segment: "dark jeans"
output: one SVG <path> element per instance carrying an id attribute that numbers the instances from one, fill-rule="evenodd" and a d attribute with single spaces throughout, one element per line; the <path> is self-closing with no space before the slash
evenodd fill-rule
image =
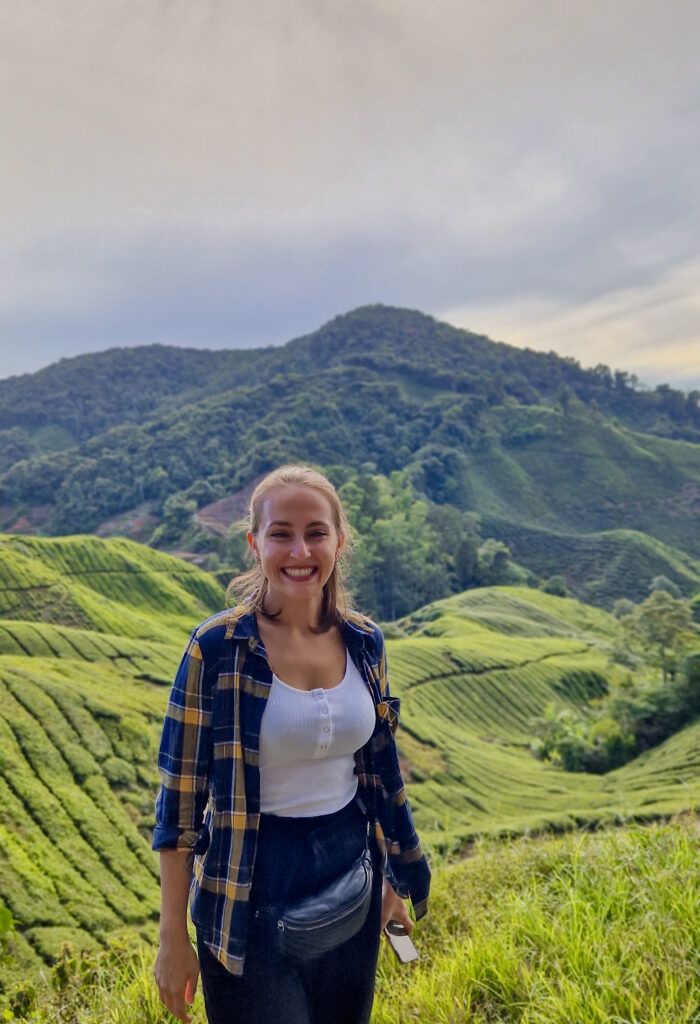
<path id="1" fill-rule="evenodd" d="M 366 923 L 354 938 L 310 963 L 300 963 L 274 957 L 268 935 L 274 908 L 319 890 L 345 870 L 360 855 L 365 843 L 366 819 L 354 801 L 337 813 L 309 818 L 287 818 L 270 815 L 261 815 L 251 898 L 251 921 L 243 977 L 231 975 L 198 937 L 201 980 L 209 1024 L 368 1024 L 371 1012 L 379 941 L 382 879 L 379 865 L 375 862 L 372 902 Z"/>

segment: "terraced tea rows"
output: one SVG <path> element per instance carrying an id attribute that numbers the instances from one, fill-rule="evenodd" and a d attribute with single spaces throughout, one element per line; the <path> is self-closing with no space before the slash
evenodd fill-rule
<path id="1" fill-rule="evenodd" d="M 156 782 L 155 752 L 169 685 L 190 628 L 220 606 L 222 595 L 206 575 L 174 559 L 127 541 L 80 538 L 47 539 L 0 537 L 0 900 L 10 907 L 19 925 L 15 964 L 5 965 L 0 981 L 27 974 L 69 939 L 78 947 L 97 947 L 116 931 L 155 934 L 158 901 L 157 862 L 149 847 Z M 606 654 L 619 626 L 609 614 L 579 603 L 520 588 L 497 588 L 469 592 L 427 607 L 398 624 L 406 636 L 388 643 L 391 686 L 403 701 L 400 746 L 410 783 L 410 797 L 424 838 L 432 845 L 457 847 L 478 832 L 521 831 L 629 816 L 649 816 L 690 806 L 698 799 L 700 774 L 700 727 L 694 725 L 636 762 L 604 777 L 563 774 L 540 764 L 529 755 L 530 717 L 541 714 L 548 703 L 576 708 L 601 692 L 613 673 Z"/>
<path id="2" fill-rule="evenodd" d="M 458 846 L 481 832 L 515 832 L 652 816 L 695 806 L 700 796 L 700 723 L 695 723 L 658 748 L 604 777 L 558 771 L 535 760 L 530 753 L 530 718 L 541 714 L 546 706 L 581 708 L 600 693 L 616 671 L 609 663 L 607 651 L 618 623 L 603 611 L 535 591 L 512 588 L 497 588 L 468 592 L 424 608 L 399 624 L 411 635 L 389 645 L 390 675 L 393 689 L 402 699 L 402 724 L 411 737 L 403 750 L 413 776 L 409 797 L 426 840 L 441 847 Z"/>
<path id="3" fill-rule="evenodd" d="M 183 630 L 189 631 L 203 608 L 217 607 L 221 599 L 220 590 L 208 576 L 186 563 L 154 550 L 122 539 L 113 539 L 107 544 L 92 537 L 67 537 L 47 540 L 33 537 L 5 536 L 0 539 L 0 617 L 31 622 L 51 622 L 130 637 L 180 637 Z"/>
<path id="4" fill-rule="evenodd" d="M 577 597 L 609 608 L 617 597 L 624 595 L 637 602 L 648 596 L 650 581 L 661 574 L 673 581 L 684 595 L 690 596 L 697 590 L 700 579 L 700 563 L 698 559 L 671 545 L 640 531 L 625 529 L 617 529 L 585 534 L 514 523 L 509 519 L 488 515 L 482 517 L 482 530 L 488 535 L 506 542 L 514 559 L 543 577 L 560 573 L 563 565 L 567 567 L 567 578 Z"/>
<path id="5" fill-rule="evenodd" d="M 77 538 L 42 540 L 11 537 L 0 540 L 0 714 L 0 897 L 20 923 L 14 963 L 4 968 L 5 974 L 25 975 L 69 940 L 79 949 L 103 945 L 108 935 L 126 928 L 153 935 L 158 908 L 157 861 L 150 849 L 153 803 L 157 783 L 154 756 L 169 683 L 190 628 L 220 605 L 219 590 L 209 578 L 179 561 L 127 542 Z"/>

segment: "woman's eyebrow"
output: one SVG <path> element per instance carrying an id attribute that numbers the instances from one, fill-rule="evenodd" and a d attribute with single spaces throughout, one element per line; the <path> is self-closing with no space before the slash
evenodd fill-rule
<path id="1" fill-rule="evenodd" d="M 268 529 L 272 527 L 277 526 L 291 527 L 294 525 L 292 523 L 285 521 L 271 521 L 267 527 Z M 328 525 L 325 521 L 321 520 L 316 520 L 318 521 L 313 521 L 306 524 L 307 528 L 315 526 L 326 526 Z"/>

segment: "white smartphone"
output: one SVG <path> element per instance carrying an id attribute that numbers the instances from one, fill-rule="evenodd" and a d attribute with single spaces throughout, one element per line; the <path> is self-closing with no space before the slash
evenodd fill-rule
<path id="1" fill-rule="evenodd" d="M 385 929 L 385 933 L 389 942 L 397 957 L 401 963 L 407 963 L 418 959 L 419 955 L 417 950 L 410 937 L 407 933 L 403 925 L 394 920 L 389 920 Z"/>

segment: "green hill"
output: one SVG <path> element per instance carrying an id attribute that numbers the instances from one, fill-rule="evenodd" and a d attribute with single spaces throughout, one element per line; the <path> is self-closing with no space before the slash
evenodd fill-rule
<path id="1" fill-rule="evenodd" d="M 649 537 L 643 564 L 677 562 L 676 571 L 661 567 L 688 595 L 699 586 L 698 568 L 680 553 L 700 560 L 700 445 L 700 411 L 697 393 L 686 396 L 663 386 L 650 393 L 634 387 L 628 375 L 601 367 L 585 371 L 572 360 L 517 349 L 454 328 L 413 311 L 374 306 L 356 310 L 285 346 L 247 352 L 192 352 L 152 347 L 111 352 L 64 361 L 37 374 L 0 382 L 0 418 L 3 461 L 0 465 L 0 527 L 13 532 L 76 533 L 123 530 L 130 519 L 140 523 L 138 537 L 176 551 L 192 520 L 192 511 L 245 490 L 263 473 L 285 461 L 308 461 L 348 473 L 405 471 L 417 494 L 473 514 L 518 549 L 517 560 L 528 568 L 564 574 L 576 593 L 609 606 L 616 597 L 631 596 L 625 588 L 630 575 L 633 596 L 646 594 L 651 576 L 605 572 L 610 553 L 609 534 L 622 530 Z M 216 551 L 219 540 L 202 528 L 196 551 Z M 153 531 L 160 521 L 168 524 L 166 534 Z M 568 537 L 580 538 L 570 551 Z"/>
<path id="2" fill-rule="evenodd" d="M 222 595 L 210 577 L 176 559 L 128 541 L 79 537 L 52 539 L 5 536 L 0 543 L 0 897 L 19 922 L 15 963 L 4 967 L 4 979 L 27 975 L 69 939 L 78 947 L 96 948 L 120 930 L 153 938 L 158 909 L 157 864 L 149 846 L 156 786 L 156 746 L 170 682 L 191 627 L 220 606 Z M 455 848 L 481 833 L 524 832 L 627 818 L 650 818 L 694 805 L 700 790 L 700 726 L 697 722 L 629 765 L 605 776 L 566 774 L 544 766 L 529 754 L 529 720 L 551 702 L 558 706 L 582 706 L 614 675 L 605 653 L 617 634 L 618 622 L 604 611 L 521 587 L 472 590 L 420 610 L 397 624 L 404 636 L 388 642 L 391 687 L 403 700 L 400 748 L 418 824 L 429 846 Z"/>

